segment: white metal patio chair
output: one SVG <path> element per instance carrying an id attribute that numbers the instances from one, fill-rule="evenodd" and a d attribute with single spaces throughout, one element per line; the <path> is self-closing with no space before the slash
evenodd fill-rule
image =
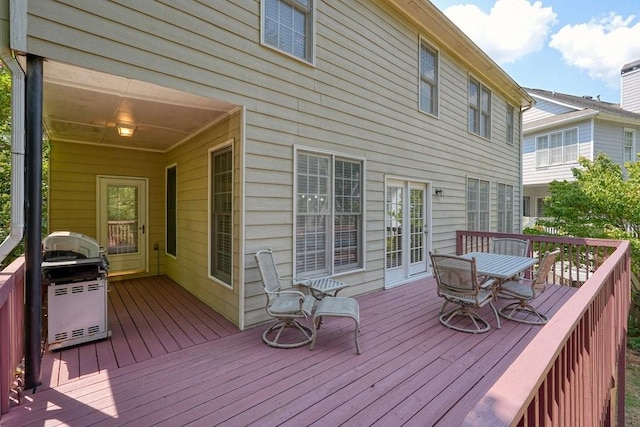
<path id="1" fill-rule="evenodd" d="M 505 318 L 524 323 L 533 324 L 545 324 L 548 320 L 547 316 L 537 310 L 529 304 L 539 293 L 544 291 L 548 282 L 549 273 L 554 264 L 561 250 L 556 250 L 552 252 L 546 252 L 541 261 L 533 279 L 529 279 L 509 280 L 500 284 L 497 290 L 500 295 L 518 300 L 503 307 L 499 310 L 500 315 Z"/>
<path id="2" fill-rule="evenodd" d="M 278 274 L 272 251 L 272 249 L 258 251 L 255 256 L 265 292 L 267 296 L 266 310 L 268 314 L 278 321 L 263 332 L 263 341 L 270 346 L 280 348 L 292 348 L 302 346 L 311 342 L 313 338 L 313 332 L 311 328 L 298 322 L 298 319 L 306 319 L 311 316 L 316 299 L 311 295 L 292 289 L 283 290 L 280 276 Z M 291 327 L 299 337 L 292 338 L 284 331 Z"/>
<path id="3" fill-rule="evenodd" d="M 493 310 L 498 328 L 500 328 L 500 319 L 493 303 L 495 296 L 492 286 L 494 280 L 490 279 L 481 284 L 479 282 L 476 267 L 476 260 L 449 255 L 430 254 L 437 283 L 437 294 L 445 300 L 440 310 L 439 321 L 446 327 L 463 332 L 478 333 L 487 332 L 490 328 L 490 324 L 477 313 L 476 309 L 481 308 L 488 304 Z M 449 303 L 455 304 L 455 308 L 447 310 L 446 308 Z"/>

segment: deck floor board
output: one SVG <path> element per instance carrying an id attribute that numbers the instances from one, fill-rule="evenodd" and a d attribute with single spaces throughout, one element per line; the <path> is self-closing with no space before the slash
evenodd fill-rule
<path id="1" fill-rule="evenodd" d="M 437 319 L 442 301 L 436 295 L 433 279 L 425 279 L 392 289 L 359 296 L 362 355 L 355 354 L 354 321 L 344 318 L 326 318 L 320 329 L 315 348 L 275 349 L 265 345 L 260 337 L 265 326 L 240 331 L 166 276 L 112 282 L 109 297 L 109 322 L 112 335 L 107 339 L 46 353 L 43 362 L 43 385 L 33 394 L 27 393 L 22 406 L 14 408 L 2 418 L 3 425 L 230 425 L 319 425 L 457 425 L 538 332 L 541 328 L 502 319 L 502 328 L 497 330 L 493 313 L 488 305 L 480 311 L 493 327 L 489 333 L 473 335 L 444 328 Z M 575 292 L 572 288 L 552 286 L 534 302 L 552 317 Z"/>

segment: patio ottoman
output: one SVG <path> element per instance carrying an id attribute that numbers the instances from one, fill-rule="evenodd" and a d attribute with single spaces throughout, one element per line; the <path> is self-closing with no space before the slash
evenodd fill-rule
<path id="1" fill-rule="evenodd" d="M 337 297 L 327 296 L 320 301 L 315 311 L 313 318 L 314 327 L 312 340 L 310 346 L 310 350 L 314 350 L 317 332 L 324 317 L 347 317 L 353 319 L 355 323 L 355 341 L 357 354 L 361 354 L 361 351 L 359 341 L 359 332 L 360 328 L 359 323 L 359 307 L 357 302 L 354 298 L 346 297 Z"/>

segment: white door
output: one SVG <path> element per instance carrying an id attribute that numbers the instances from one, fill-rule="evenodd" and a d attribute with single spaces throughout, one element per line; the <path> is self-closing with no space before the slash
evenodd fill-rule
<path id="1" fill-rule="evenodd" d="M 98 239 L 100 243 L 107 251 L 107 257 L 110 265 L 109 274 L 118 274 L 138 272 L 147 270 L 147 236 L 146 232 L 147 200 L 147 179 L 108 177 L 98 177 Z"/>
<path id="2" fill-rule="evenodd" d="M 387 180 L 385 200 L 385 227 L 386 231 L 385 252 L 386 259 L 385 282 L 386 286 L 397 284 L 427 272 L 428 266 L 428 232 L 427 187 L 425 183 L 397 180 Z"/>

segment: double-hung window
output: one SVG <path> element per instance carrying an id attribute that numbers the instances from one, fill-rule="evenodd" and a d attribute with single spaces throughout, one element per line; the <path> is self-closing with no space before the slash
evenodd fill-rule
<path id="1" fill-rule="evenodd" d="M 469 102 L 468 119 L 469 131 L 485 138 L 491 139 L 491 91 L 474 78 L 469 78 Z"/>
<path id="2" fill-rule="evenodd" d="M 210 152 L 210 181 L 209 185 L 210 191 L 210 239 L 209 246 L 210 259 L 209 272 L 210 276 L 228 286 L 232 286 L 231 278 L 232 272 L 232 235 L 233 225 L 232 221 L 233 183 L 233 153 L 230 146 Z"/>
<path id="3" fill-rule="evenodd" d="M 314 43 L 313 28 L 314 0 L 262 0 L 262 40 L 265 44 L 308 62 L 313 62 L 313 49 Z"/>
<path id="4" fill-rule="evenodd" d="M 565 163 L 575 163 L 578 159 L 578 128 L 574 128 L 565 130 L 553 132 L 545 135 L 536 136 L 536 166 L 540 167 L 552 165 L 557 165 Z"/>
<path id="5" fill-rule="evenodd" d="M 423 42 L 420 43 L 420 62 L 419 66 L 420 72 L 420 92 L 419 107 L 421 111 L 434 115 L 438 115 L 438 52 Z"/>
<path id="6" fill-rule="evenodd" d="M 636 160 L 635 151 L 635 130 L 631 129 L 624 129 L 623 138 L 623 162 L 630 162 Z"/>
<path id="7" fill-rule="evenodd" d="M 326 275 L 362 268 L 363 264 L 363 169 L 364 165 L 362 160 L 327 154 L 298 151 L 296 158 L 296 277 L 306 277 Z"/>
<path id="8" fill-rule="evenodd" d="M 489 189 L 490 185 L 488 181 L 471 178 L 467 178 L 467 230 L 484 231 L 489 231 Z"/>
<path id="9" fill-rule="evenodd" d="M 513 205 L 514 201 L 513 196 L 513 186 L 508 184 L 498 183 L 497 186 L 497 198 L 498 232 L 513 233 L 513 224 L 514 212 Z"/>

